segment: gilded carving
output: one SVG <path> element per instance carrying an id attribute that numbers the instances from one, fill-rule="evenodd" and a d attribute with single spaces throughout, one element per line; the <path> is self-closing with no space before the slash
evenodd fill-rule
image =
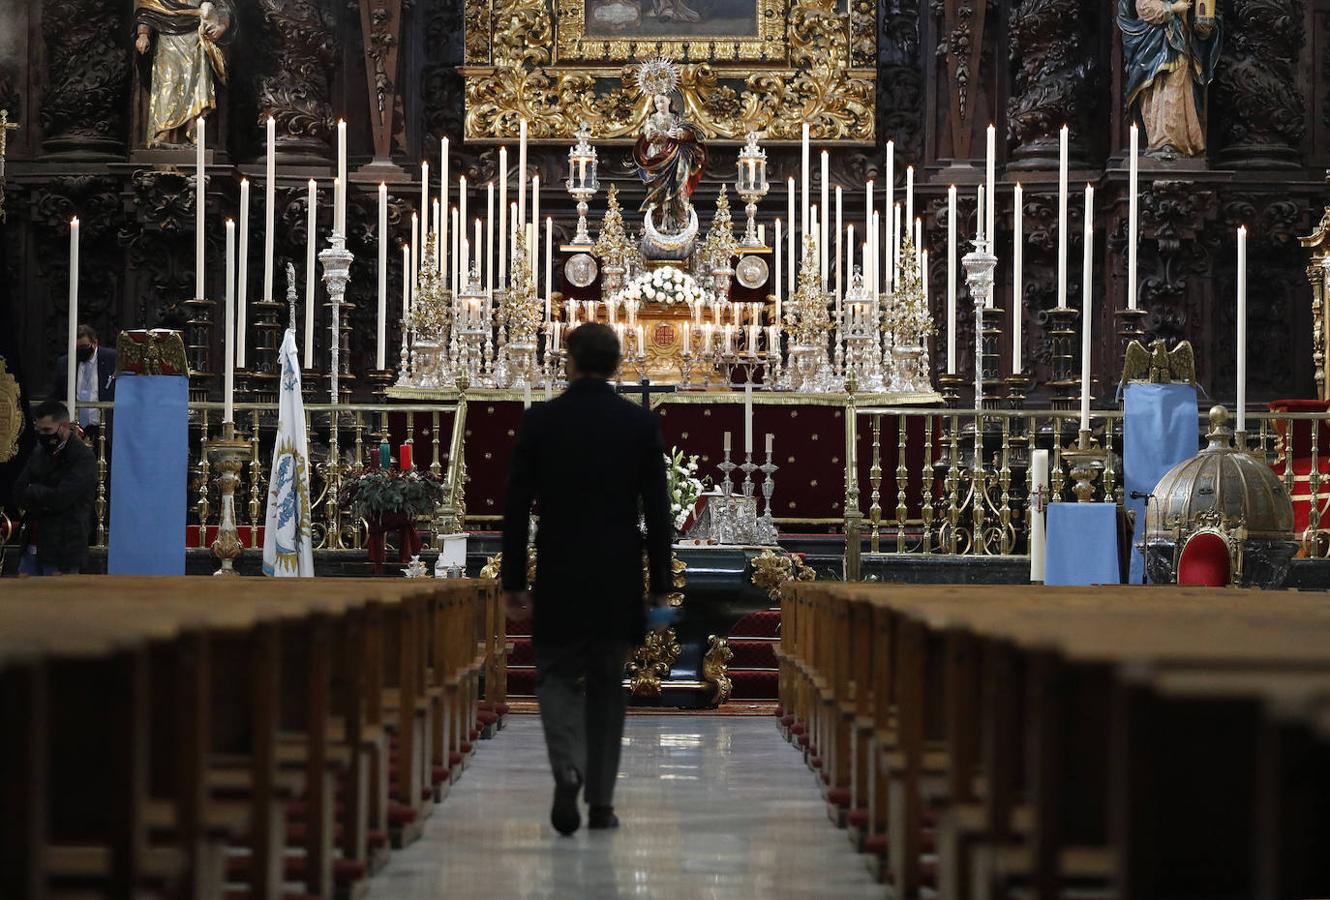
<path id="1" fill-rule="evenodd" d="M 24 418 L 20 404 L 21 392 L 20 387 L 15 377 L 7 371 L 4 357 L 0 357 L 0 463 L 5 463 L 13 459 L 18 450 L 18 440 L 24 428 Z"/>
<path id="2" fill-rule="evenodd" d="M 668 678 L 673 665 L 683 651 L 673 628 L 663 630 L 649 632 L 643 645 L 636 650 L 626 667 L 630 693 L 636 697 L 647 698 L 660 697 L 663 681 Z"/>
<path id="3" fill-rule="evenodd" d="M 711 634 L 708 639 L 708 648 L 704 656 L 701 670 L 702 680 L 714 687 L 710 706 L 717 707 L 728 701 L 732 691 L 732 681 L 728 673 L 728 663 L 734 655 L 726 639 Z"/>
<path id="4" fill-rule="evenodd" d="M 792 581 L 801 582 L 810 582 L 816 579 L 816 573 L 812 568 L 806 565 L 800 556 L 767 549 L 753 559 L 751 580 L 755 587 L 766 589 L 772 602 L 779 602 L 781 591 L 785 585 Z"/>

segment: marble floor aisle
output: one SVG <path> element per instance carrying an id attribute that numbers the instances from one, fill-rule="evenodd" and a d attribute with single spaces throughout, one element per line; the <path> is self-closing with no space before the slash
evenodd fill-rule
<path id="1" fill-rule="evenodd" d="M 726 718 L 714 716 L 630 716 L 615 802 L 623 827 L 616 832 L 579 832 L 572 838 L 560 838 L 547 823 L 552 786 L 544 753 L 541 727 L 536 716 L 515 716 L 493 742 L 484 742 L 466 774 L 428 821 L 423 839 L 394 855 L 388 867 L 371 880 L 371 900 L 414 900 L 426 898 L 662 898 L 736 900 L 744 898 L 876 898 L 884 896 L 841 831 L 832 826 L 812 775 L 769 718 Z"/>

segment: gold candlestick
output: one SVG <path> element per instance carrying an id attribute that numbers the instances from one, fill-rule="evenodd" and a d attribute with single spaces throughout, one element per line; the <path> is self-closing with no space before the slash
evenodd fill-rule
<path id="1" fill-rule="evenodd" d="M 243 551 L 236 526 L 235 505 L 235 492 L 240 482 L 240 476 L 245 460 L 252 453 L 249 441 L 236 438 L 234 423 L 224 422 L 222 439 L 209 443 L 208 454 L 218 474 L 216 480 L 220 497 L 220 518 L 217 536 L 211 547 L 213 554 L 220 562 L 220 568 L 213 574 L 219 576 L 235 576 L 234 561 L 242 555 Z"/>
<path id="2" fill-rule="evenodd" d="M 1067 462 L 1071 477 L 1074 483 L 1072 489 L 1079 503 L 1092 503 L 1096 489 L 1094 483 L 1098 478 L 1106 458 L 1106 451 L 1098 445 L 1090 430 L 1083 429 L 1079 431 L 1078 441 L 1074 447 L 1063 449 L 1062 458 Z"/>

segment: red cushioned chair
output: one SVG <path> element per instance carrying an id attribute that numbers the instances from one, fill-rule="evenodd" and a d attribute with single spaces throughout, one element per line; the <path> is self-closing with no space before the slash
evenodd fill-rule
<path id="1" fill-rule="evenodd" d="M 1182 585 L 1192 585 L 1216 587 L 1228 586 L 1234 583 L 1241 564 L 1235 558 L 1235 549 L 1231 540 L 1227 535 L 1217 529 L 1200 529 L 1188 537 L 1179 556 L 1177 567 L 1177 584 Z"/>

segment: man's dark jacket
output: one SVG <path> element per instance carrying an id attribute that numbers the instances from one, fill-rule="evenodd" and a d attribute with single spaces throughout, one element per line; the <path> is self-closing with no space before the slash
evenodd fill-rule
<path id="1" fill-rule="evenodd" d="M 96 491 L 96 461 L 91 449 L 76 436 L 70 436 L 62 449 L 53 455 L 39 445 L 34 447 L 23 470 L 15 484 L 15 495 L 20 506 L 26 511 L 28 520 L 37 528 L 38 562 L 44 566 L 54 566 L 62 572 L 82 570 L 87 563 L 89 530 Z"/>
<path id="2" fill-rule="evenodd" d="M 533 638 L 539 643 L 560 643 L 598 637 L 640 644 L 645 631 L 643 548 L 638 515 L 645 518 L 651 594 L 664 594 L 670 591 L 672 532 L 662 439 L 654 414 L 623 398 L 604 379 L 578 379 L 557 399 L 532 407 L 523 418 L 512 454 L 504 517 L 502 583 L 505 590 L 516 591 L 527 588 L 528 521 L 533 502 L 539 517 L 534 602 Z"/>
<path id="3" fill-rule="evenodd" d="M 114 402 L 115 384 L 115 375 L 117 367 L 117 354 L 114 349 L 98 346 L 96 350 L 97 380 L 100 402 Z M 67 398 L 68 364 L 68 353 L 58 357 L 55 370 L 53 374 L 51 398 L 63 401 Z M 76 360 L 75 377 L 77 378 L 78 364 Z M 71 418 L 74 418 L 74 410 L 70 410 Z"/>

